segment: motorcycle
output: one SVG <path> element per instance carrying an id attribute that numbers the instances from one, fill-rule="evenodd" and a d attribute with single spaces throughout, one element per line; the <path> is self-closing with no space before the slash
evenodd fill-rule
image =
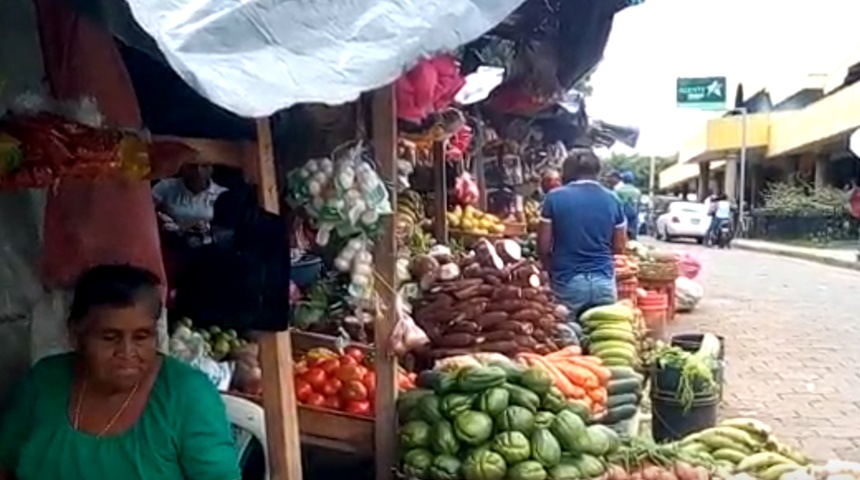
<path id="1" fill-rule="evenodd" d="M 722 220 L 718 226 L 715 233 L 715 239 L 713 243 L 716 246 L 721 249 L 725 249 L 732 248 L 730 244 L 733 236 L 731 228 L 731 223 L 727 220 Z"/>

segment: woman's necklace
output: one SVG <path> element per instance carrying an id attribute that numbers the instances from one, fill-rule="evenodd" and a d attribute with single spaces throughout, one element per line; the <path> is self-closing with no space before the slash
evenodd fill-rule
<path id="1" fill-rule="evenodd" d="M 130 403 L 137 391 L 141 382 L 137 382 L 120 407 L 111 418 L 104 428 L 95 436 L 100 437 L 104 436 L 114 425 L 119 418 L 127 409 Z M 74 412 L 73 425 L 76 430 L 80 430 L 80 425 L 83 402 L 88 383 L 85 377 L 78 395 Z"/>

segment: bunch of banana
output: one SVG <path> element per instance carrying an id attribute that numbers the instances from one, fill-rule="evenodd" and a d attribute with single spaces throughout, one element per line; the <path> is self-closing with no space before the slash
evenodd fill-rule
<path id="1" fill-rule="evenodd" d="M 525 200 L 523 212 L 526 220 L 528 231 L 536 231 L 540 223 L 540 203 L 532 198 L 529 198 Z"/>
<path id="2" fill-rule="evenodd" d="M 397 214 L 397 219 L 399 224 L 414 226 L 420 226 L 426 217 L 425 207 L 422 199 L 419 193 L 412 190 L 407 190 L 398 193 L 396 210 Z"/>
<path id="3" fill-rule="evenodd" d="M 679 442 L 679 447 L 683 453 L 693 459 L 715 465 L 721 471 L 727 474 L 747 474 L 761 480 L 778 480 L 784 475 L 798 470 L 810 464 L 810 459 L 790 447 L 779 442 L 773 435 L 770 427 L 759 420 L 744 418 L 735 418 L 723 421 L 719 425 L 688 436 Z"/>

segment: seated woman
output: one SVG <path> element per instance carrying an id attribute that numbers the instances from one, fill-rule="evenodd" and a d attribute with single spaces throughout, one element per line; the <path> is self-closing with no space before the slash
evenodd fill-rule
<path id="1" fill-rule="evenodd" d="M 75 290 L 68 324 L 76 351 L 45 358 L 34 366 L 15 393 L 0 426 L 0 480 L 106 480 L 238 480 L 240 476 L 230 427 L 220 395 L 204 374 L 177 360 L 158 353 L 156 323 L 162 308 L 157 277 L 148 271 L 125 265 L 96 266 L 82 275 Z"/>

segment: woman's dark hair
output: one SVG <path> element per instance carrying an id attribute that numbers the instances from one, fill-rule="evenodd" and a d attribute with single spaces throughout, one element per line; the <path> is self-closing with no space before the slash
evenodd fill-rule
<path id="1" fill-rule="evenodd" d="M 562 178 L 564 183 L 584 179 L 595 179 L 599 176 L 601 169 L 601 163 L 599 158 L 590 150 L 579 150 L 581 151 L 572 152 L 565 160 L 563 164 Z"/>
<path id="2" fill-rule="evenodd" d="M 162 302 L 159 288 L 161 284 L 159 277 L 153 273 L 145 269 L 128 265 L 98 265 L 84 272 L 79 278 L 74 291 L 74 295 L 69 318 L 69 324 L 74 325 L 81 321 L 93 308 L 102 307 L 110 307 L 121 308 L 137 305 L 145 305 L 155 321 L 161 316 L 162 308 Z"/>

